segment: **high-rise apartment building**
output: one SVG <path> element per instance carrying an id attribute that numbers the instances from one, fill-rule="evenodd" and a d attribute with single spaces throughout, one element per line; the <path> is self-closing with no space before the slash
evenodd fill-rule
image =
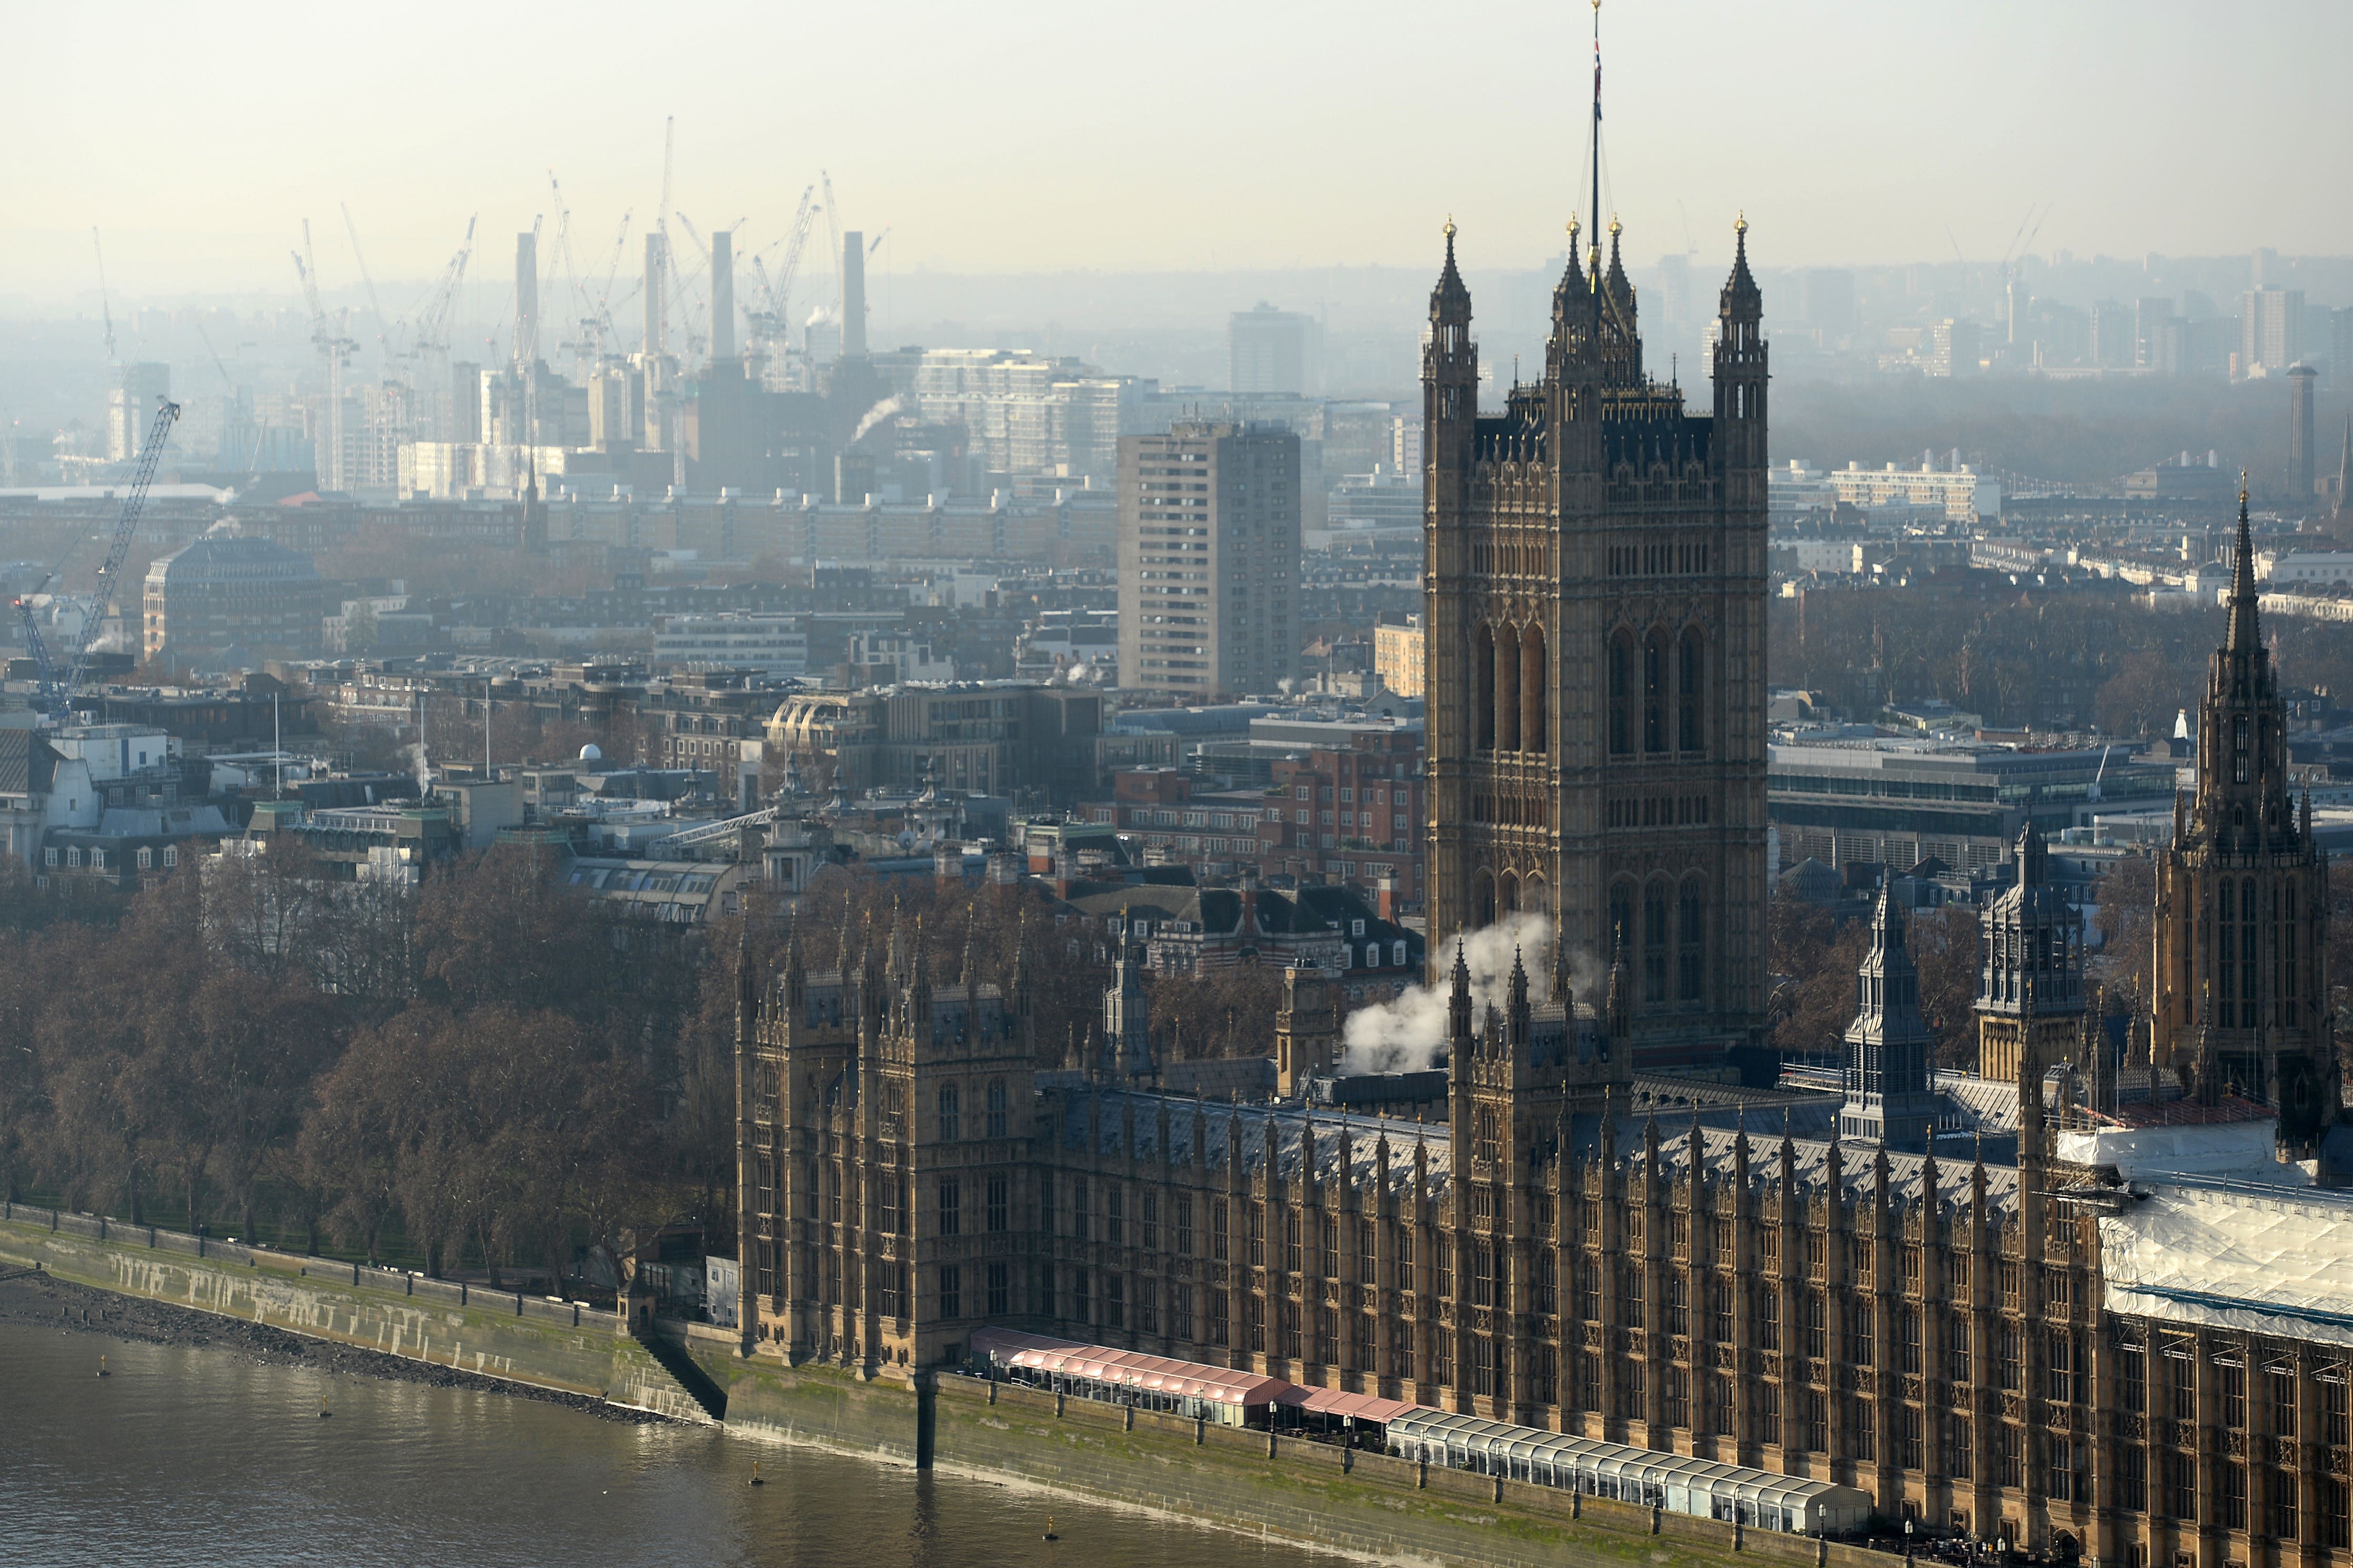
<path id="1" fill-rule="evenodd" d="M 1311 395 L 1318 391 L 1320 326 L 1312 315 L 1282 310 L 1262 301 L 1248 312 L 1235 312 L 1229 319 L 1229 389 L 1236 393 Z"/>
<path id="2" fill-rule="evenodd" d="M 1719 305 L 1712 417 L 1687 413 L 1681 390 L 1646 373 L 1632 288 L 1612 246 L 1606 272 L 1595 246 L 1589 273 L 1572 263 L 1556 289 L 1542 375 L 1514 387 L 1501 414 L 1482 415 L 1470 301 L 1449 244 L 1425 345 L 1426 626 L 1430 824 L 1429 925 L 1434 963 L 1456 933 L 1482 929 L 1515 909 L 1556 916 L 1566 952 L 1597 975 L 1622 959 L 1631 992 L 1619 992 L 1644 1060 L 1659 1066 L 1722 1063 L 1727 1047 L 1761 1045 L 1764 1032 L 1766 447 L 1767 347 L 1761 334 L 1761 298 L 1745 256 L 1745 223 Z"/>
<path id="3" fill-rule="evenodd" d="M 162 363 L 142 362 L 122 365 L 117 384 L 109 390 L 106 415 L 106 454 L 109 461 L 127 461 L 138 456 L 159 401 L 170 397 L 170 365 Z"/>
<path id="4" fill-rule="evenodd" d="M 2088 331 L 2087 363 L 2101 368 L 2129 368 L 2136 361 L 2137 323 L 2132 310 L 2116 300 L 2102 300 L 2091 308 Z"/>
<path id="5" fill-rule="evenodd" d="M 2162 356 L 2162 337 L 2165 327 L 2176 315 L 2174 301 L 2168 297 L 2142 297 L 2134 301 L 2134 364 L 2143 368 L 2157 368 Z"/>
<path id="6" fill-rule="evenodd" d="M 2301 358 L 2305 300 L 2304 291 L 2258 288 L 2242 295 L 2240 374 L 2246 375 L 2261 373 L 2279 374 Z"/>
<path id="7" fill-rule="evenodd" d="M 1166 435 L 1125 436 L 1118 442 L 1120 663 L 1122 685 L 1198 696 L 1271 693 L 1296 672 L 1301 528 L 1300 441 L 1289 429 L 1253 423 L 1179 423 Z"/>

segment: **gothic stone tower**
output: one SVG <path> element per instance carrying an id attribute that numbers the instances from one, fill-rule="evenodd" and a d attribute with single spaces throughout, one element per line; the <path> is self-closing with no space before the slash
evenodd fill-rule
<path id="1" fill-rule="evenodd" d="M 1845 1035 L 1843 1100 L 1838 1122 L 1840 1137 L 1922 1153 L 1927 1153 L 1936 1126 L 1938 1101 L 1930 1089 L 1928 1061 L 1931 1037 L 1920 1012 L 1918 973 L 1905 946 L 1904 921 L 1886 886 L 1883 884 L 1873 914 L 1871 948 L 1858 972 L 1856 1014 Z"/>
<path id="2" fill-rule="evenodd" d="M 2152 1059 L 2177 1070 L 2208 1100 L 2230 1090 L 2265 1100 L 2278 1111 L 2282 1148 L 2293 1156 L 2311 1155 L 2339 1104 L 2338 1070 L 2325 995 L 2326 867 L 2311 836 L 2308 797 L 2301 816 L 2289 797 L 2283 708 L 2259 624 L 2244 488 L 2226 643 L 2211 657 L 2209 686 L 2200 704 L 2195 796 L 2186 804 L 2177 796 L 2175 841 L 2158 861 L 2155 931 Z"/>
<path id="3" fill-rule="evenodd" d="M 1451 224 L 1425 352 L 1425 545 L 1431 964 L 1450 934 L 1482 928 L 1514 909 L 1556 915 L 1569 950 L 1599 975 L 1622 947 L 1630 970 L 1637 1059 L 1652 1067 L 1706 1064 L 1763 1036 L 1767 348 L 1761 336 L 1761 299 L 1745 256 L 1745 222 L 1721 300 L 1712 417 L 1687 415 L 1681 390 L 1645 374 L 1634 291 L 1620 262 L 1615 224 L 1606 273 L 1597 245 L 1582 270 L 1574 258 L 1556 289 L 1542 379 L 1511 388 L 1502 415 L 1481 416 L 1470 297 L 1457 268 Z"/>
<path id="4" fill-rule="evenodd" d="M 1975 1009 L 1978 1021 L 1978 1076 L 2013 1082 L 2026 1062 L 2040 1070 L 2076 1057 L 2084 1001 L 2082 945 L 2078 923 L 2063 890 L 2049 882 L 2047 845 L 2039 829 L 2029 821 L 2016 841 L 2016 883 L 1995 898 L 1981 918 L 1979 991 Z"/>

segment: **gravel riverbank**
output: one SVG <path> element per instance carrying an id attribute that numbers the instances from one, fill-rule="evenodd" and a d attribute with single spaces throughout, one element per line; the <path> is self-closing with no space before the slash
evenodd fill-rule
<path id="1" fill-rule="evenodd" d="M 44 1272 L 0 1266 L 0 1321 L 138 1343 L 225 1350 L 261 1363 L 312 1367 L 329 1373 L 496 1393 L 574 1408 L 604 1420 L 636 1426 L 665 1419 L 649 1412 L 612 1405 L 600 1399 L 544 1389 L 305 1336 L 264 1325 L 112 1293 L 59 1279 Z"/>

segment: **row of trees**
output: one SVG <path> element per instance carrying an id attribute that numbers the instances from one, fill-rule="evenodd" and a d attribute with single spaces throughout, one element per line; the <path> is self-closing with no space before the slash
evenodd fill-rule
<path id="1" fill-rule="evenodd" d="M 74 1207 L 413 1262 L 432 1270 L 523 1268 L 558 1279 L 581 1245 L 674 1220 L 705 1222 L 719 1250 L 732 1244 L 734 1121 L 733 1035 L 739 916 L 692 936 L 628 921 L 556 879 L 538 851 L 504 847 L 438 873 L 416 889 L 330 880 L 288 840 L 259 854 L 231 851 L 151 891 L 119 900 L 38 891 L 20 866 L 0 868 L 0 1189 Z M 1026 923 L 1040 1058 L 1055 1065 L 1097 1028 L 1109 967 L 1101 935 L 1022 918 L 1022 889 L 943 890 L 836 868 L 818 877 L 790 923 L 754 917 L 749 951 L 764 977 L 782 964 L 789 930 L 812 972 L 838 965 L 843 945 L 921 944 L 934 984 L 1009 982 Z M 1155 984 L 1161 1048 L 1190 1056 L 1265 1049 L 1280 975 L 1247 970 Z"/>
<path id="2" fill-rule="evenodd" d="M 1786 898 L 1773 903 L 1768 922 L 1768 967 L 1774 976 L 1774 1042 L 1786 1056 L 1836 1057 L 1856 1009 L 1856 971 L 1871 943 L 1868 920 L 1850 918 L 1841 922 L 1828 910 Z M 1968 1069 L 1975 1061 L 1979 919 L 1976 910 L 1950 906 L 1909 915 L 1905 941 L 1919 973 L 1921 1010 L 1932 1038 L 1937 1066 Z M 2129 1017 L 2146 1019 L 2152 1001 L 2154 862 L 2136 855 L 2117 861 L 2093 888 L 2093 935 L 2099 944 L 2089 960 L 2091 982 L 2119 998 Z M 2339 861 L 2330 867 L 2330 916 L 2325 958 L 2331 1005 L 2339 1040 L 2353 1045 L 2353 863 Z"/>
<path id="3" fill-rule="evenodd" d="M 2170 734 L 2178 712 L 2196 709 L 2212 651 L 2225 637 L 2224 613 L 2213 605 L 2159 615 L 2130 605 L 2123 586 L 2051 593 L 1995 585 L 1989 574 L 1965 574 L 1897 588 L 1824 587 L 1770 603 L 1767 660 L 1777 684 L 1823 692 L 1846 713 L 1865 719 L 1884 703 L 1942 699 L 1997 727 L 2092 728 L 2126 738 Z M 2353 691 L 2353 624 L 2274 616 L 2264 623 L 2284 683 L 2324 692 Z"/>

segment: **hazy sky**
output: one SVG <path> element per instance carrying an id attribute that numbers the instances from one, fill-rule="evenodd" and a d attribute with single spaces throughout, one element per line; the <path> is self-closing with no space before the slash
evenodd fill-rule
<path id="1" fill-rule="evenodd" d="M 8 91 L 0 97 L 0 297 L 55 305 L 92 289 L 90 226 L 100 226 L 118 298 L 293 289 L 289 252 L 308 216 L 329 284 L 356 280 L 337 203 L 349 202 L 378 280 L 413 283 L 437 273 L 479 212 L 478 266 L 507 269 L 514 233 L 554 207 L 547 171 L 562 176 L 581 268 L 601 273 L 624 209 L 635 209 L 630 261 L 659 193 L 664 116 L 678 117 L 673 202 L 705 229 L 747 216 L 744 249 L 777 237 L 803 185 L 828 168 L 845 226 L 890 232 L 892 267 L 972 272 L 1432 263 L 1449 212 L 1477 266 L 1528 265 L 1555 251 L 1582 191 L 1592 15 L 1584 0 L 1259 0 L 741 5 L 115 4 L 11 7 Z M 2339 0 L 1609 0 L 1602 13 L 1610 185 L 1632 256 L 1646 262 L 1691 240 L 1710 266 L 1725 259 L 1735 212 L 1746 209 L 1755 254 L 1772 264 L 1951 258 L 1998 259 L 2031 204 L 2052 204 L 2033 248 L 2089 253 L 2353 252 L 2353 7 Z"/>

